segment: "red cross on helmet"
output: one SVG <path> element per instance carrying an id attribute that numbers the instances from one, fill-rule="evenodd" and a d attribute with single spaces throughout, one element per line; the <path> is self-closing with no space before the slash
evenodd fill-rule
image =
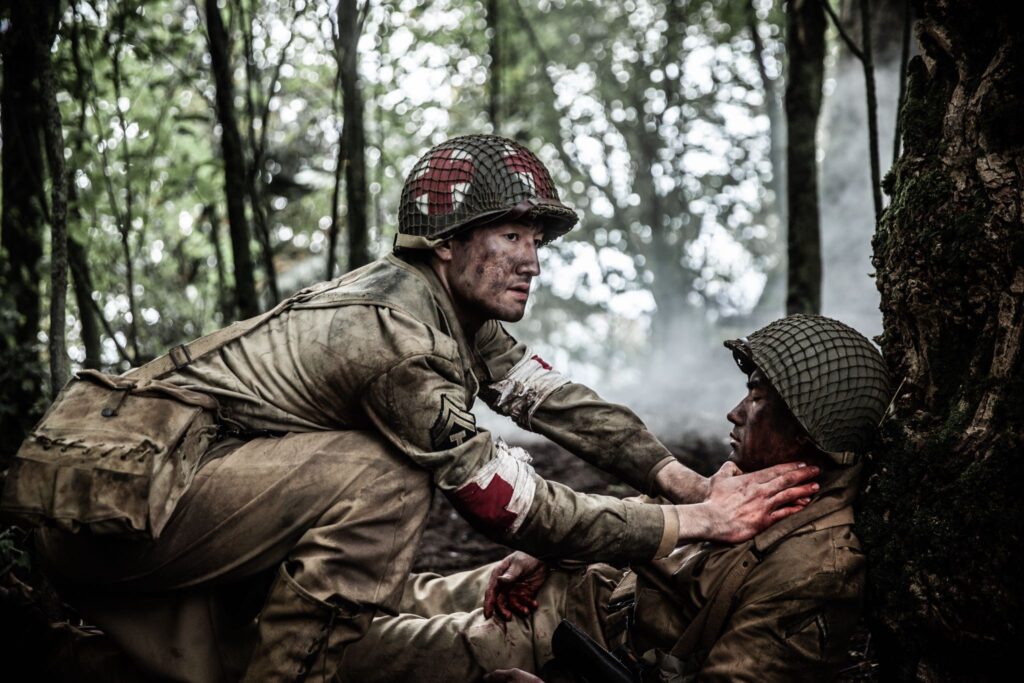
<path id="1" fill-rule="evenodd" d="M 399 210 L 399 233 L 395 241 L 396 248 L 428 249 L 464 230 L 499 221 L 535 220 L 545 228 L 545 241 L 549 241 L 570 231 L 578 220 L 576 213 L 561 202 L 547 169 L 533 153 L 514 141 L 494 135 L 470 135 L 453 138 L 431 149 L 418 160 L 404 183 Z"/>

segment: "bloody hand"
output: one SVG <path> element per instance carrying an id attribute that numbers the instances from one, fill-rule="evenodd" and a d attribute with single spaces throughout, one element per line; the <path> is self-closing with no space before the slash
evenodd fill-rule
<path id="1" fill-rule="evenodd" d="M 537 608 L 538 604 L 535 598 L 547 578 L 548 570 L 545 564 L 532 556 L 517 551 L 508 556 L 496 565 L 489 578 L 484 599 L 484 615 L 488 618 L 494 616 L 503 621 L 509 621 L 517 615 L 526 617 Z"/>

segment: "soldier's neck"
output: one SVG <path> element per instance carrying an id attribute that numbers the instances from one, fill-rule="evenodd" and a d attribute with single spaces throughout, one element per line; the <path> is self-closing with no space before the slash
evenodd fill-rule
<path id="1" fill-rule="evenodd" d="M 436 259 L 431 262 L 431 269 L 437 277 L 449 300 L 454 311 L 458 322 L 467 340 L 473 340 L 479 330 L 487 320 L 486 316 L 479 314 L 474 310 L 470 310 L 460 302 L 459 298 L 453 295 L 451 286 L 447 276 L 447 269 Z"/>

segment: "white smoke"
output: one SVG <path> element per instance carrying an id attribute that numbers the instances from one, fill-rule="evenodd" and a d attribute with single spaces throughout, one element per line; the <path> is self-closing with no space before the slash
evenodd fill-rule
<path id="1" fill-rule="evenodd" d="M 873 277 L 871 239 L 875 228 L 871 183 L 865 86 L 862 65 L 853 58 L 839 60 L 829 84 L 830 91 L 824 102 L 820 139 L 824 157 L 820 165 L 820 204 L 823 270 L 822 313 L 849 324 L 870 338 L 881 333 L 880 298 Z M 875 69 L 880 162 L 882 178 L 892 164 L 892 154 L 899 84 L 899 65 L 883 64 Z"/>

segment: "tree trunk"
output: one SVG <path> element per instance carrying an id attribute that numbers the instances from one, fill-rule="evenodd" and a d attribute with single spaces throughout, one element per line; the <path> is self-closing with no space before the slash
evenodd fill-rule
<path id="1" fill-rule="evenodd" d="M 69 236 L 68 243 L 68 256 L 81 328 L 81 335 L 85 351 L 84 367 L 91 369 L 100 369 L 102 351 L 100 329 L 97 320 L 98 313 L 92 298 L 93 287 L 90 268 L 85 247 L 77 240 Z"/>
<path id="2" fill-rule="evenodd" d="M 490 60 L 488 82 L 488 113 L 494 134 L 500 135 L 501 107 L 501 71 L 503 66 L 501 58 L 500 28 L 499 17 L 499 0 L 487 0 L 486 17 L 488 28 L 490 32 L 489 47 Z"/>
<path id="3" fill-rule="evenodd" d="M 5 320 L 0 318 L 0 432 L 0 464 L 16 451 L 25 434 L 38 417 L 32 409 L 41 395 L 41 377 L 38 341 L 41 312 L 39 281 L 39 266 L 43 251 L 44 203 L 42 141 L 42 110 L 38 79 L 41 69 L 36 41 L 44 38 L 35 30 L 41 10 L 31 3 L 5 2 L 0 8 L 10 23 L 0 38 L 3 66 L 3 86 L 0 92 L 0 124 L 2 128 L 2 214 L 0 218 L 0 248 L 4 257 L 0 295 Z"/>
<path id="4" fill-rule="evenodd" d="M 65 150 L 61 115 L 57 99 L 57 87 L 50 49 L 56 34 L 61 3 L 50 0 L 42 12 L 43 25 L 37 27 L 41 34 L 36 42 L 40 71 L 40 94 L 44 120 L 44 139 L 51 186 L 50 220 L 51 224 L 51 262 L 50 321 L 48 343 L 49 348 L 50 396 L 54 399 L 68 379 L 69 373 L 66 338 L 66 306 L 68 279 L 68 226 L 67 222 L 68 184 L 64 161 Z"/>
<path id="5" fill-rule="evenodd" d="M 912 60 L 902 120 L 905 149 L 888 181 L 892 199 L 873 241 L 884 326 L 882 347 L 897 384 L 902 383 L 876 452 L 870 457 L 859 528 L 867 551 L 872 627 L 884 669 L 892 679 L 932 681 L 1001 680 L 1017 668 L 1024 616 L 1024 505 L 1019 490 L 1024 477 L 1024 378 L 1021 349 L 1024 338 L 1024 230 L 1021 199 L 1024 170 L 1024 46 L 1013 4 L 930 0 L 920 3 L 918 34 L 923 55 Z"/>
<path id="6" fill-rule="evenodd" d="M 787 156 L 787 204 L 789 213 L 787 242 L 788 270 L 786 313 L 817 314 L 821 307 L 821 259 L 818 191 L 816 130 L 821 105 L 825 46 L 825 15 L 818 0 L 792 0 L 787 7 L 787 30 L 789 66 L 785 104 L 788 143 Z"/>
<path id="7" fill-rule="evenodd" d="M 361 24 L 356 0 L 340 0 L 337 9 L 342 67 L 340 71 L 344 121 L 342 135 L 346 158 L 345 171 L 347 210 L 347 222 L 349 230 L 347 268 L 351 270 L 369 263 L 365 147 L 364 108 L 358 73 L 358 52 L 357 47 L 361 30 Z"/>
<path id="8" fill-rule="evenodd" d="M 772 176 L 768 188 L 772 191 L 773 201 L 768 209 L 775 214 L 780 245 L 788 223 L 786 164 L 787 139 L 785 113 L 776 78 L 771 78 L 768 73 L 765 57 L 765 47 L 759 31 L 760 23 L 753 0 L 748 0 L 746 11 L 748 26 L 754 46 L 754 54 L 765 97 L 765 112 L 769 121 L 769 158 Z M 766 283 L 753 313 L 755 319 L 773 320 L 783 312 L 786 294 L 787 269 L 785 258 L 779 258 L 777 264 L 766 272 Z"/>
<path id="9" fill-rule="evenodd" d="M 250 243 L 250 231 L 245 211 L 246 185 L 246 169 L 242 141 L 238 126 L 234 101 L 234 86 L 229 47 L 229 40 L 216 0 L 206 0 L 207 28 L 212 69 L 216 85 L 217 114 L 221 129 L 221 141 L 225 170 L 225 190 L 234 268 L 236 305 L 241 317 L 246 318 L 259 314 L 259 307 L 255 289 L 253 264 Z"/>
<path id="10" fill-rule="evenodd" d="M 233 303 L 229 295 L 220 235 L 220 221 L 215 204 L 211 203 L 204 206 L 202 218 L 208 225 L 209 238 L 214 251 L 216 262 L 218 305 L 224 323 L 234 319 Z"/>

